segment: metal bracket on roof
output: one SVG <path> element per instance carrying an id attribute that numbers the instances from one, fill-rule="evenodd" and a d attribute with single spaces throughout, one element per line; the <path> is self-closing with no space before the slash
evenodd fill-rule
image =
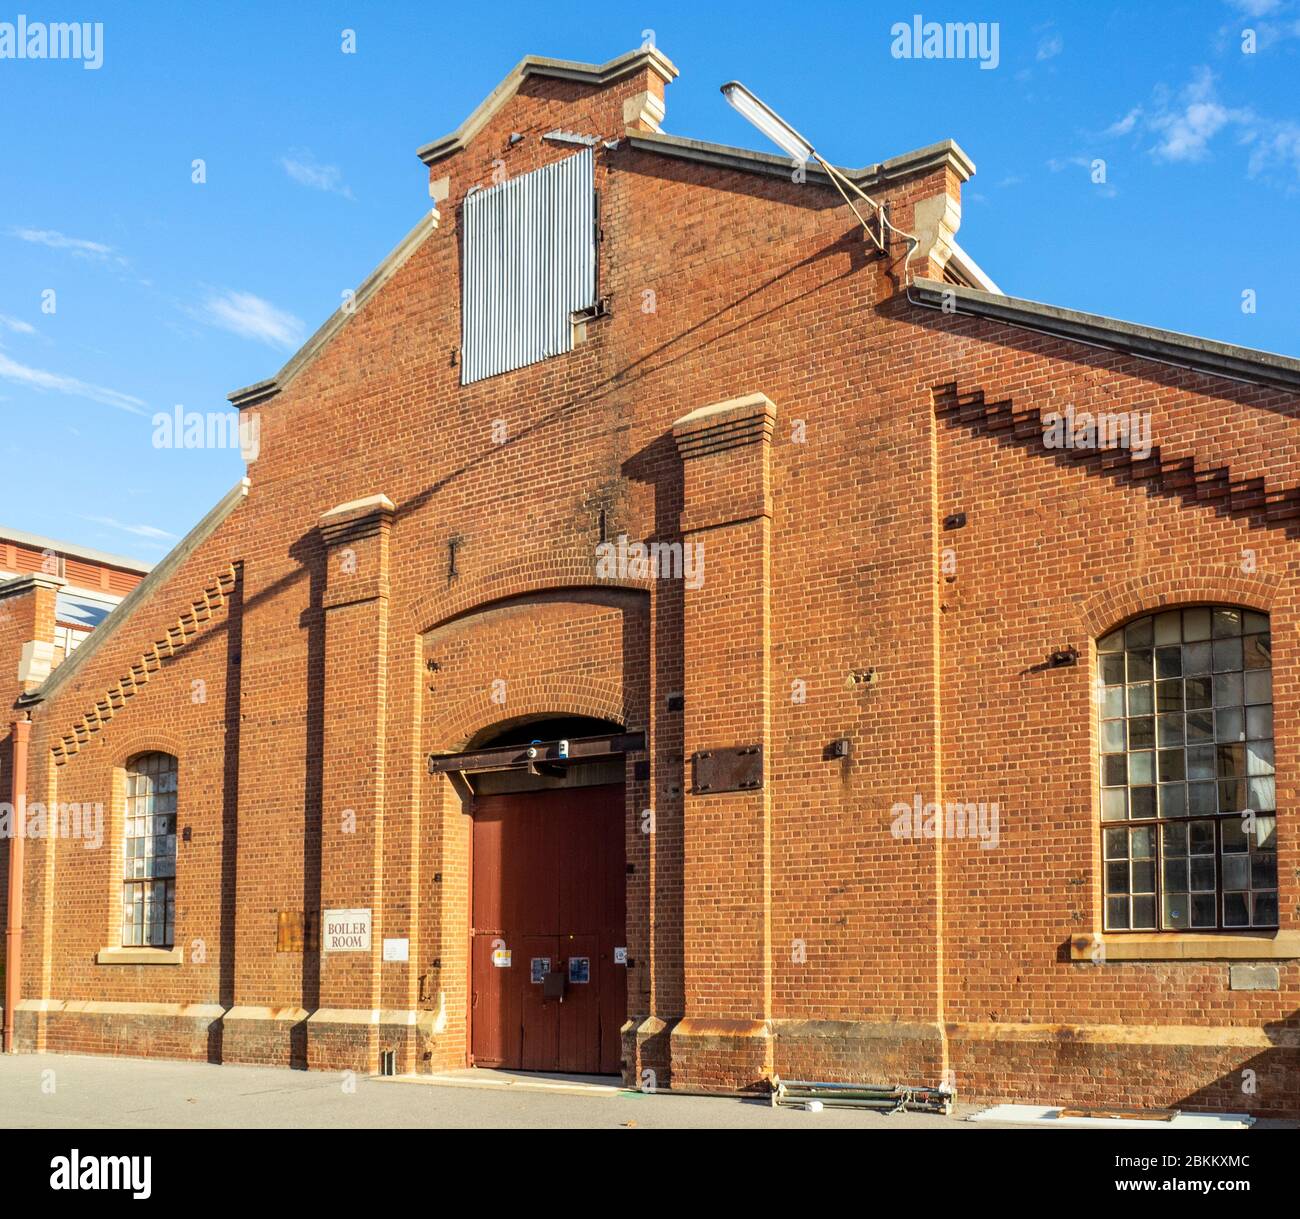
<path id="1" fill-rule="evenodd" d="M 574 144 L 589 147 L 595 147 L 602 139 L 597 136 L 591 136 L 563 130 L 557 129 L 543 135 L 542 139 L 561 143 Z"/>

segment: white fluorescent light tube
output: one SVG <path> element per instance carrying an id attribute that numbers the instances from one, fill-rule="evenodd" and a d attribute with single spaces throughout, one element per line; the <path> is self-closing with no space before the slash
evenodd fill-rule
<path id="1" fill-rule="evenodd" d="M 779 116 L 738 81 L 731 81 L 721 87 L 721 91 L 728 102 L 748 121 L 770 140 L 797 161 L 803 163 L 815 156 L 812 145 Z"/>

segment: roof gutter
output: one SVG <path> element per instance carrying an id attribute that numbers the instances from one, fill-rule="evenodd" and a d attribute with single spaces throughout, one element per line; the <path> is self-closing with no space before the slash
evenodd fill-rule
<path id="1" fill-rule="evenodd" d="M 971 315 L 1121 353 L 1229 379 L 1281 389 L 1293 393 L 1300 392 L 1300 361 L 1294 358 L 1074 310 L 1066 309 L 946 282 L 918 278 L 907 292 L 912 303 L 939 309 L 952 316 Z"/>
<path id="2" fill-rule="evenodd" d="M 790 179 L 792 161 L 787 157 L 682 137 L 628 129 L 627 143 L 634 149 L 701 163 L 717 167 Z M 943 141 L 861 168 L 836 168 L 838 172 L 860 189 L 877 188 L 939 168 L 950 168 L 963 183 L 975 173 L 975 164 L 954 140 Z M 806 178 L 830 185 L 833 181 L 824 170 L 809 163 L 805 168 Z"/>

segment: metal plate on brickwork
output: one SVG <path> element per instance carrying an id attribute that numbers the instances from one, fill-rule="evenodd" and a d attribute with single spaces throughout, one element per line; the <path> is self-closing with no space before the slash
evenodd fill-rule
<path id="1" fill-rule="evenodd" d="M 763 785 L 763 747 L 759 745 L 740 745 L 732 747 L 695 752 L 692 756 L 693 773 L 692 792 L 698 795 L 708 795 L 729 792 L 743 792 L 761 789 Z"/>

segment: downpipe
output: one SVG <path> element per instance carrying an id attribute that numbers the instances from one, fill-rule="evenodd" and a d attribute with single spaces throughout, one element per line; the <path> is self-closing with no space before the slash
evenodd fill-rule
<path id="1" fill-rule="evenodd" d="M 23 934 L 23 882 L 28 748 L 32 722 L 24 719 L 11 722 L 11 832 L 9 836 L 8 866 L 5 989 L 3 1027 L 3 1052 L 14 1053 L 16 1011 L 20 1000 Z"/>

